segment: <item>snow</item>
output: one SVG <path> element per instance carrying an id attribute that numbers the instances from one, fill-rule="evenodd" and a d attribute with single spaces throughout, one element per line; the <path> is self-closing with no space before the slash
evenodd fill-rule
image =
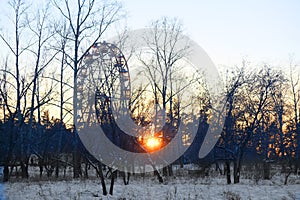
<path id="1" fill-rule="evenodd" d="M 118 200 L 133 199 L 143 199 L 147 200 L 156 199 L 239 199 L 275 199 L 300 199 L 300 184 L 299 177 L 290 177 L 292 183 L 287 185 L 282 184 L 282 177 L 277 176 L 272 178 L 272 180 L 255 182 L 248 179 L 242 179 L 241 183 L 228 185 L 223 177 L 211 178 L 207 177 L 203 178 L 199 178 L 186 176 L 180 177 L 169 177 L 163 184 L 159 184 L 155 177 L 133 177 L 128 185 L 124 185 L 121 179 L 117 179 L 114 190 L 114 195 L 102 196 L 101 189 L 100 180 L 96 179 L 83 180 L 55 181 L 24 181 L 5 183 L 4 188 L 6 199 L 16 199 L 21 200 L 26 199 L 30 200 L 49 199 L 69 199 L 83 200 L 114 199 Z M 107 179 L 107 188 L 109 191 L 109 182 Z M 0 192 L 2 187 L 0 184 Z"/>
<path id="2" fill-rule="evenodd" d="M 0 182 L 0 200 L 4 200 L 5 199 L 4 195 L 4 191 L 3 186 Z"/>

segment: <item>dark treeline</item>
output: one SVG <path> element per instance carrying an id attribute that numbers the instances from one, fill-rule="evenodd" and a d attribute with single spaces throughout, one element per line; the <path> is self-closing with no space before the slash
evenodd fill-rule
<path id="1" fill-rule="evenodd" d="M 299 167 L 299 122 L 299 95 L 298 82 L 299 76 L 293 73 L 293 68 L 288 69 L 292 72 L 288 75 L 283 71 L 264 65 L 263 67 L 253 70 L 246 70 L 245 66 L 235 70 L 227 71 L 226 94 L 227 101 L 226 106 L 226 116 L 223 131 L 219 140 L 214 149 L 207 158 L 210 162 L 223 163 L 225 167 L 222 173 L 227 174 L 227 183 L 239 183 L 241 171 L 243 166 L 251 166 L 254 170 L 262 172 L 262 177 L 266 179 L 270 179 L 270 173 L 271 165 L 282 165 L 282 170 L 285 174 L 285 183 L 292 172 L 296 172 Z M 210 109 L 205 109 L 202 116 L 204 125 L 209 123 L 205 113 Z M 189 155 L 194 154 L 199 148 L 196 141 L 191 148 L 195 151 L 189 152 Z M 233 172 L 230 171 L 230 165 L 233 165 Z M 231 173 L 233 173 L 234 181 L 231 180 Z M 201 136 L 198 136 L 198 140 L 201 144 Z"/>
<path id="2" fill-rule="evenodd" d="M 227 174 L 227 182 L 239 183 L 242 166 L 248 166 L 259 167 L 263 173 L 263 178 L 270 179 L 271 164 L 281 165 L 283 171 L 286 175 L 286 182 L 289 175 L 297 170 L 299 166 L 299 145 L 298 134 L 299 120 L 294 120 L 293 107 L 288 98 L 280 93 L 288 92 L 290 80 L 284 77 L 284 73 L 265 66 L 254 73 L 246 72 L 244 68 L 235 70 L 235 74 L 227 84 L 227 94 L 226 115 L 223 132 L 218 142 L 210 154 L 203 159 L 198 159 L 198 153 L 209 125 L 209 103 L 205 102 L 200 114 L 200 122 L 197 134 L 189 149 L 176 163 L 181 164 L 196 163 L 205 167 L 209 166 L 214 162 L 218 167 L 221 162 L 225 166 L 222 170 L 219 166 L 220 174 Z M 22 117 L 22 122 L 12 115 L 7 114 L 0 122 L 0 142 L 1 164 L 4 168 L 4 181 L 8 181 L 15 167 L 19 177 L 29 178 L 28 166 L 39 166 L 41 177 L 44 173 L 49 177 L 54 175 L 57 177 L 64 172 L 67 166 L 73 167 L 73 150 L 78 147 L 80 154 L 80 176 L 88 177 L 88 173 L 85 168 L 87 164 L 95 165 L 96 161 L 88 153 L 81 144 L 75 143 L 74 128 L 68 128 L 58 119 L 49 117 L 49 111 L 44 111 L 38 123 L 34 117 L 31 125 L 28 117 Z M 102 122 L 101 126 L 110 140 L 115 144 L 129 151 L 142 152 L 138 145 L 138 141 L 127 136 L 120 130 L 112 120 L 108 123 Z M 172 135 L 177 127 L 168 122 L 164 129 L 164 135 Z M 286 90 L 280 90 L 279 86 L 287 86 Z M 178 115 L 177 110 L 173 110 L 173 116 Z M 141 118 L 135 118 L 136 123 L 140 122 Z M 230 173 L 234 174 L 234 181 L 230 177 Z M 234 165 L 232 173 L 229 165 Z M 111 115 L 106 118 L 114 119 Z M 251 78 L 255 78 L 255 82 L 252 82 Z M 168 118 L 171 115 L 167 113 Z"/>
<path id="3" fill-rule="evenodd" d="M 72 162 L 61 158 L 68 155 L 72 152 L 73 144 L 72 145 L 73 137 L 70 130 L 66 129 L 65 125 L 58 120 L 50 119 L 48 112 L 44 112 L 41 123 L 33 122 L 32 127 L 28 123 L 28 119 L 20 122 L 15 120 L 13 117 L 7 116 L 0 124 L 1 136 L 0 134 L 1 148 L 1 165 L 4 166 L 4 181 L 8 181 L 13 172 L 13 169 L 16 168 L 16 175 L 25 178 L 29 177 L 28 169 L 29 165 L 34 166 L 39 166 L 40 170 L 40 175 L 42 176 L 43 171 L 47 173 L 47 176 L 51 176 L 54 171 L 58 178 L 59 172 L 59 167 L 69 165 L 68 162 Z M 18 169 L 20 166 L 21 170 Z"/>

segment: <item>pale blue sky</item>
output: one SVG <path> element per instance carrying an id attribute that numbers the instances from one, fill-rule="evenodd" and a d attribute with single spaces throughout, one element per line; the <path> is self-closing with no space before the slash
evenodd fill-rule
<path id="1" fill-rule="evenodd" d="M 182 20 L 187 34 L 206 50 L 209 55 L 217 65 L 223 64 L 228 65 L 239 64 L 244 57 L 255 63 L 265 62 L 276 65 L 288 63 L 290 55 L 294 54 L 295 60 L 300 61 L 300 1 L 296 0 L 206 0 L 183 0 L 179 1 L 165 0 L 123 0 L 124 6 L 129 15 L 128 24 L 132 29 L 141 28 L 148 24 L 152 20 L 164 16 L 177 17 Z"/>
<path id="2" fill-rule="evenodd" d="M 252 62 L 258 63 L 265 62 L 276 65 L 288 63 L 290 55 L 293 54 L 296 61 L 300 63 L 300 0 L 182 0 L 178 1 L 174 0 L 121 0 L 128 15 L 127 23 L 131 29 L 143 28 L 149 24 L 151 20 L 157 19 L 163 16 L 178 17 L 182 22 L 185 28 L 185 32 L 201 46 L 202 46 L 217 65 L 233 65 L 241 63 L 241 60 L 245 58 Z M 0 9 L 1 15 L 8 9 L 7 0 L 0 0 Z M 3 24 L 4 20 L 3 15 L 0 23 Z"/>

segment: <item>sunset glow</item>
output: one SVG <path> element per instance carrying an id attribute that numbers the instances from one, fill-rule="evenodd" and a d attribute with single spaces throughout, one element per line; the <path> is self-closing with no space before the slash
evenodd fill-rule
<path id="1" fill-rule="evenodd" d="M 145 141 L 145 147 L 146 147 L 148 151 L 153 151 L 158 150 L 161 146 L 161 139 L 156 137 L 149 137 L 151 138 L 147 138 Z"/>

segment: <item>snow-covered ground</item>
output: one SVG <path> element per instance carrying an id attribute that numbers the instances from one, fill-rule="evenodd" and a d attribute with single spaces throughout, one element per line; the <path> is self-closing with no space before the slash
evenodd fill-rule
<path id="1" fill-rule="evenodd" d="M 101 193 L 101 187 L 99 179 L 87 180 L 53 181 L 24 181 L 7 183 L 0 185 L 0 193 L 2 188 L 7 199 L 14 199 L 19 200 L 28 199 L 32 200 L 49 199 L 83 200 L 114 199 L 118 200 L 133 199 L 182 199 L 243 199 L 281 199 L 300 199 L 300 178 L 296 176 L 290 178 L 291 183 L 287 185 L 283 185 L 282 176 L 276 176 L 267 181 L 263 180 L 256 182 L 246 179 L 242 179 L 240 184 L 227 185 L 225 179 L 221 177 L 217 178 L 201 178 L 182 176 L 180 177 L 173 177 L 166 180 L 163 184 L 159 184 L 157 180 L 153 177 L 133 177 L 129 185 L 124 185 L 121 179 L 116 180 L 113 196 L 103 196 Z M 107 181 L 107 186 L 109 191 L 109 181 Z"/>

